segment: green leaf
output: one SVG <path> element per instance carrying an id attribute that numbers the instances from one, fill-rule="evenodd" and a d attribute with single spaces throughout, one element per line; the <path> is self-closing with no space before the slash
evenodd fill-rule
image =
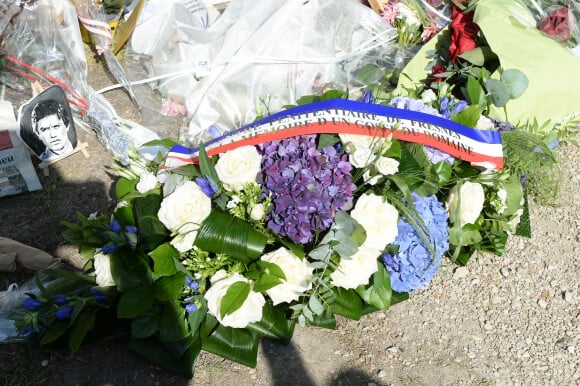
<path id="1" fill-rule="evenodd" d="M 325 92 L 324 93 L 320 98 L 321 102 L 322 100 L 341 99 L 345 99 L 347 94 L 343 91 L 339 90 L 329 90 Z"/>
<path id="2" fill-rule="evenodd" d="M 221 302 L 220 309 L 220 315 L 223 319 L 225 316 L 233 313 L 241 307 L 247 298 L 251 290 L 249 282 L 239 281 L 232 284 L 228 289 L 226 293 Z"/>
<path id="3" fill-rule="evenodd" d="M 157 275 L 162 276 L 169 276 L 174 275 L 177 271 L 175 260 L 178 260 L 180 256 L 179 252 L 169 243 L 164 243 L 159 246 L 155 249 L 149 253 L 154 262 L 154 268 L 153 272 Z"/>
<path id="4" fill-rule="evenodd" d="M 125 196 L 136 191 L 136 189 L 137 181 L 133 180 L 130 180 L 126 178 L 120 178 L 117 182 L 115 188 L 115 192 L 117 199 L 121 199 Z"/>
<path id="5" fill-rule="evenodd" d="M 188 314 L 187 319 L 189 326 L 190 331 L 194 336 L 199 334 L 200 328 L 206 316 L 208 310 L 207 305 L 202 295 L 199 301 L 201 303 L 196 311 Z"/>
<path id="6" fill-rule="evenodd" d="M 120 292 L 125 292 L 141 285 L 152 282 L 150 269 L 145 257 L 137 253 L 127 253 L 127 249 L 123 248 L 119 248 L 110 255 L 110 261 L 111 273 Z"/>
<path id="7" fill-rule="evenodd" d="M 206 351 L 249 367 L 256 367 L 259 339 L 259 335 L 249 329 L 238 329 L 224 326 L 219 324 L 215 327 L 214 318 L 207 315 L 205 324 L 202 328 L 202 348 Z"/>
<path id="8" fill-rule="evenodd" d="M 253 291 L 258 292 L 264 292 L 270 289 L 283 282 L 281 278 L 275 275 L 267 274 L 262 274 L 254 283 Z"/>
<path id="9" fill-rule="evenodd" d="M 390 279 L 387 271 L 381 262 L 377 261 L 378 270 L 372 277 L 370 285 L 366 286 L 359 286 L 356 290 L 360 297 L 367 303 L 379 309 L 388 309 L 391 304 L 391 296 L 392 292 L 390 284 Z"/>
<path id="10" fill-rule="evenodd" d="M 491 100 L 493 104 L 497 107 L 502 107 L 506 105 L 510 98 L 510 92 L 504 83 L 499 80 L 495 79 L 490 79 L 485 82 L 485 86 Z"/>
<path id="11" fill-rule="evenodd" d="M 332 146 L 341 140 L 335 135 L 327 134 L 320 134 L 318 140 L 318 144 L 317 148 L 320 150 L 326 148 L 324 147 Z"/>
<path id="12" fill-rule="evenodd" d="M 177 298 L 183 289 L 185 283 L 185 279 L 186 275 L 180 272 L 172 276 L 166 276 L 162 277 L 155 281 L 153 288 L 154 290 L 155 298 L 161 301 L 169 301 Z"/>
<path id="13" fill-rule="evenodd" d="M 162 313 L 161 312 L 161 308 L 157 305 L 155 305 L 149 309 L 136 318 L 132 319 L 131 324 L 131 336 L 134 338 L 145 338 L 151 336 L 155 334 L 159 331 L 160 327 Z"/>
<path id="14" fill-rule="evenodd" d="M 281 306 L 274 306 L 269 302 L 264 305 L 263 310 L 262 319 L 258 322 L 249 324 L 247 328 L 259 335 L 270 339 L 279 341 L 285 344 L 289 343 L 293 333 L 295 325 L 295 321 L 289 320 L 286 316 L 286 308 Z"/>
<path id="15" fill-rule="evenodd" d="M 348 290 L 341 288 L 334 288 L 335 298 L 331 305 L 331 309 L 333 313 L 350 318 L 350 319 L 359 320 L 362 315 L 362 301 L 361 299 L 354 290 Z"/>
<path id="16" fill-rule="evenodd" d="M 174 372 L 184 377 L 189 379 L 193 378 L 195 362 L 201 350 L 201 340 L 188 339 L 184 344 L 186 344 L 186 349 L 184 354 L 179 357 L 175 357 L 171 351 L 169 350 L 155 338 L 147 338 L 145 339 L 131 339 L 129 343 L 129 348 L 149 361 L 157 365 L 166 370 Z"/>
<path id="17" fill-rule="evenodd" d="M 503 71 L 500 77 L 501 80 L 505 85 L 509 91 L 511 100 L 517 98 L 523 94 L 527 88 L 529 83 L 528 79 L 525 74 L 521 71 L 517 69 L 508 69 Z"/>
<path id="18" fill-rule="evenodd" d="M 208 156 L 205 150 L 203 143 L 199 146 L 199 163 L 201 171 L 203 175 L 208 177 L 218 188 L 220 191 L 222 184 L 216 171 L 214 166 Z"/>
<path id="19" fill-rule="evenodd" d="M 464 246 L 476 244 L 482 241 L 481 233 L 477 230 L 473 230 L 457 227 L 459 226 L 454 226 L 449 229 L 449 243 L 458 246 Z"/>
<path id="20" fill-rule="evenodd" d="M 479 119 L 481 115 L 481 110 L 479 105 L 470 105 L 463 110 L 456 114 L 452 116 L 452 120 L 458 123 L 471 128 L 475 128 Z"/>
<path id="21" fill-rule="evenodd" d="M 142 286 L 133 289 L 121 295 L 117 309 L 117 317 L 130 319 L 138 316 L 148 310 L 152 306 L 154 298 L 152 288 L 149 286 Z"/>
<path id="22" fill-rule="evenodd" d="M 209 215 L 204 221 L 200 227 L 195 241 L 195 245 L 202 250 L 219 254 L 225 254 L 237 259 L 245 263 L 250 263 L 260 257 L 263 253 L 267 241 L 267 237 L 255 229 L 248 223 L 224 211 L 214 208 Z"/>
<path id="23" fill-rule="evenodd" d="M 42 333 L 42 337 L 40 341 L 40 346 L 46 345 L 55 341 L 61 337 L 67 330 L 68 322 L 64 321 L 57 321 L 51 325 Z"/>
<path id="24" fill-rule="evenodd" d="M 158 139 L 150 141 L 140 146 L 145 147 L 162 147 L 166 149 L 169 149 L 175 145 L 179 144 L 178 143 L 177 141 L 171 138 L 164 138 L 162 139 Z"/>
<path id="25" fill-rule="evenodd" d="M 312 312 L 316 315 L 322 315 L 325 309 L 323 305 L 317 297 L 312 295 L 309 299 L 308 304 L 309 307 Z"/>
<path id="26" fill-rule="evenodd" d="M 185 309 L 180 305 L 179 301 L 173 301 L 166 304 L 161 321 L 160 336 L 161 340 L 171 342 L 180 340 L 186 337 L 188 333 L 188 329 L 185 317 Z"/>
<path id="27" fill-rule="evenodd" d="M 134 214 L 138 230 L 139 244 L 145 249 L 152 250 L 164 242 L 168 235 L 166 229 L 157 216 L 161 202 L 161 195 L 152 193 L 142 197 L 138 197 L 133 200 L 133 206 Z"/>
<path id="28" fill-rule="evenodd" d="M 449 164 L 444 161 L 440 161 L 431 166 L 431 173 L 434 177 L 434 182 L 438 185 L 436 186 L 442 187 L 448 184 L 451 179 L 452 173 L 452 168 Z"/>
<path id="29" fill-rule="evenodd" d="M 68 340 L 69 348 L 72 352 L 76 352 L 80 347 L 85 337 L 90 330 L 92 330 L 95 324 L 96 314 L 95 312 L 86 312 L 82 313 L 77 317 L 70 330 Z"/>
<path id="30" fill-rule="evenodd" d="M 336 329 L 336 319 L 333 313 L 331 312 L 326 312 L 321 315 L 313 316 L 312 320 L 308 320 L 308 325 L 316 327 L 318 327 L 330 329 Z"/>
<path id="31" fill-rule="evenodd" d="M 471 105 L 475 105 L 479 106 L 483 108 L 486 104 L 485 91 L 478 80 L 472 76 L 468 76 L 467 83 L 467 89 L 468 101 Z"/>
<path id="32" fill-rule="evenodd" d="M 484 66 L 487 61 L 497 58 L 497 57 L 489 47 L 484 46 L 482 47 L 478 47 L 474 49 L 465 52 L 458 56 L 476 66 Z"/>

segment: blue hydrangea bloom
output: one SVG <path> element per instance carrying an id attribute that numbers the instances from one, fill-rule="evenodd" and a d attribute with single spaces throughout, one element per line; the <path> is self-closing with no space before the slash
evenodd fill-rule
<path id="1" fill-rule="evenodd" d="M 438 271 L 443 255 L 449 248 L 448 219 L 448 214 L 442 203 L 437 200 L 436 196 L 423 197 L 412 192 L 412 197 L 416 210 L 429 230 L 429 234 L 436 252 L 436 256 L 432 256 L 421 240 L 416 230 L 409 223 L 402 219 L 398 222 L 398 235 L 394 243 L 400 246 L 396 255 L 384 254 L 382 259 L 389 274 L 392 289 L 397 292 L 410 292 L 416 289 L 425 287 Z"/>
<path id="2" fill-rule="evenodd" d="M 267 226 L 276 233 L 288 237 L 294 242 L 304 244 L 312 241 L 317 231 L 326 231 L 331 225 L 337 210 L 347 210 L 351 208 L 356 185 L 352 183 L 351 167 L 346 154 L 338 152 L 332 145 L 317 150 L 316 135 L 305 135 L 265 143 L 258 146 L 262 154 L 262 174 L 259 179 L 264 191 L 272 196 L 272 207 L 267 216 Z"/>
<path id="3" fill-rule="evenodd" d="M 71 306 L 66 306 L 60 308 L 55 311 L 55 315 L 56 319 L 61 320 L 65 320 L 70 319 L 71 316 L 73 311 L 73 307 Z"/>
<path id="4" fill-rule="evenodd" d="M 426 104 L 422 101 L 407 97 L 400 96 L 393 98 L 390 102 L 391 106 L 402 109 L 424 113 L 435 116 L 442 116 L 436 109 Z M 434 164 L 443 161 L 451 165 L 453 164 L 455 158 L 449 154 L 433 147 L 425 145 L 424 148 L 429 160 Z M 448 97 L 444 97 L 441 102 L 441 106 L 445 106 L 446 110 L 448 108 L 450 101 Z M 446 118 L 450 116 L 449 112 Z"/>

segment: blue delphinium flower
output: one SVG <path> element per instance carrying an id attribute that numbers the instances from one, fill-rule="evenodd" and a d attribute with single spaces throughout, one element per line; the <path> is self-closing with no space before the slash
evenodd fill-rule
<path id="1" fill-rule="evenodd" d="M 212 182 L 210 178 L 206 176 L 207 177 L 201 178 L 196 178 L 195 181 L 200 188 L 203 192 L 204 194 L 210 198 L 214 197 L 218 190 L 217 186 Z"/>
<path id="2" fill-rule="evenodd" d="M 137 229 L 135 226 L 127 225 L 125 227 L 125 238 L 127 242 L 131 245 L 135 245 L 137 242 Z"/>
<path id="3" fill-rule="evenodd" d="M 400 247 L 396 255 L 384 254 L 382 258 L 390 277 L 392 289 L 397 292 L 410 292 L 416 289 L 424 287 L 429 283 L 436 273 L 440 265 L 443 255 L 449 247 L 449 238 L 447 221 L 449 216 L 442 203 L 439 202 L 435 196 L 425 197 L 412 193 L 412 198 L 418 214 L 428 229 L 432 245 L 435 249 L 436 256 L 432 256 L 429 250 L 423 243 L 414 227 L 401 218 L 398 224 L 398 235 L 394 243 Z"/>
<path id="4" fill-rule="evenodd" d="M 73 307 L 71 306 L 64 306 L 66 307 L 62 307 L 58 308 L 55 312 L 55 315 L 56 319 L 63 321 L 64 320 L 70 319 L 71 316 L 73 311 Z"/>
<path id="5" fill-rule="evenodd" d="M 61 294 L 55 296 L 55 303 L 58 305 L 65 305 L 68 301 L 66 296 Z"/>
<path id="6" fill-rule="evenodd" d="M 374 96 L 371 91 L 366 91 L 364 94 L 363 98 L 363 102 L 366 103 L 374 103 Z"/>
<path id="7" fill-rule="evenodd" d="M 109 226 L 112 231 L 116 233 L 120 233 L 122 232 L 122 228 L 121 224 L 116 220 L 112 220 L 114 221 L 111 221 Z"/>
<path id="8" fill-rule="evenodd" d="M 316 135 L 305 135 L 270 142 L 258 145 L 263 155 L 261 181 L 264 191 L 272 197 L 272 208 L 267 216 L 267 226 L 276 233 L 288 237 L 294 242 L 305 244 L 312 241 L 317 231 L 326 231 L 331 225 L 337 210 L 349 210 L 352 206 L 353 196 L 356 186 L 352 182 L 352 166 L 348 161 L 347 155 L 339 153 L 332 145 L 317 150 Z"/>
<path id="9" fill-rule="evenodd" d="M 43 305 L 43 303 L 36 299 L 29 297 L 24 300 L 23 305 L 24 308 L 29 311 L 33 311 L 37 309 L 41 306 Z"/>
<path id="10" fill-rule="evenodd" d="M 94 288 L 91 288 L 90 292 L 93 296 L 97 304 L 102 304 L 104 303 L 106 299 L 106 295 L 105 295 L 101 292 L 98 290 Z"/>
<path id="11" fill-rule="evenodd" d="M 28 335 L 34 332 L 35 332 L 35 330 L 33 326 L 29 325 L 23 330 L 18 334 L 23 337 Z"/>
<path id="12" fill-rule="evenodd" d="M 112 253 L 118 249 L 118 244 L 112 242 L 108 242 L 108 243 L 102 246 L 101 248 L 103 253 L 108 254 Z"/>
<path id="13" fill-rule="evenodd" d="M 194 303 L 190 303 L 185 306 L 185 310 L 189 313 L 195 312 L 197 309 L 197 305 Z"/>
<path id="14" fill-rule="evenodd" d="M 195 291 L 199 289 L 199 284 L 196 280 L 192 280 L 190 277 L 186 276 L 186 286 L 187 286 L 191 289 Z"/>

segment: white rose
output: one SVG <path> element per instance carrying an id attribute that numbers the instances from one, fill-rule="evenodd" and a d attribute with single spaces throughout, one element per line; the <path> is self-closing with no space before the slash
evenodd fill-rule
<path id="1" fill-rule="evenodd" d="M 421 99 L 424 103 L 428 104 L 429 103 L 437 100 L 437 96 L 433 90 L 431 89 L 426 89 L 421 95 Z"/>
<path id="2" fill-rule="evenodd" d="M 368 248 L 374 250 L 382 251 L 386 245 L 394 242 L 398 232 L 398 212 L 395 207 L 383 200 L 381 196 L 372 194 L 368 195 L 362 195 L 357 201 L 354 208 L 350 214 L 366 231 L 366 240 L 361 248 Z"/>
<path id="3" fill-rule="evenodd" d="M 379 174 L 375 175 L 371 175 L 370 170 L 366 170 L 363 175 L 363 178 L 364 182 L 370 185 L 376 185 L 381 178 L 382 176 Z"/>
<path id="4" fill-rule="evenodd" d="M 136 186 L 138 192 L 143 194 L 153 189 L 157 186 L 157 177 L 152 173 L 148 171 L 146 171 L 142 173 Z"/>
<path id="5" fill-rule="evenodd" d="M 158 214 L 159 220 L 171 231 L 179 231 L 179 233 L 187 233 L 198 229 L 200 225 L 210 213 L 211 209 L 211 199 L 205 195 L 199 186 L 194 181 L 188 181 L 175 189 L 176 190 L 162 200 Z"/>
<path id="6" fill-rule="evenodd" d="M 348 134 L 339 134 L 340 139 L 345 146 L 347 153 L 351 154 L 360 149 L 369 149 L 375 152 L 379 150 L 384 143 L 384 139 L 366 135 Z"/>
<path id="7" fill-rule="evenodd" d="M 485 199 L 484 190 L 481 184 L 467 181 L 462 184 L 458 193 L 458 185 L 454 186 L 449 193 L 446 204 L 450 220 L 452 223 L 459 221 L 461 228 L 466 224 L 473 224 L 479 216 L 483 208 L 483 204 Z"/>
<path id="8" fill-rule="evenodd" d="M 374 165 L 377 171 L 383 175 L 387 176 L 388 175 L 393 175 L 397 173 L 399 168 L 399 162 L 392 158 L 380 156 L 376 161 Z"/>
<path id="9" fill-rule="evenodd" d="M 249 280 L 237 273 L 228 276 L 225 270 L 219 270 L 211 279 L 211 286 L 204 296 L 207 302 L 208 308 L 208 312 L 215 317 L 222 325 L 235 328 L 244 328 L 250 323 L 261 321 L 262 315 L 262 310 L 265 303 L 265 300 L 262 294 L 250 291 L 242 306 L 232 313 L 227 315 L 222 319 L 220 315 L 220 309 L 222 301 L 230 286 L 235 283 L 241 281 L 249 283 Z"/>
<path id="10" fill-rule="evenodd" d="M 238 191 L 242 190 L 245 183 L 255 182 L 257 174 L 261 171 L 261 157 L 256 148 L 252 146 L 242 146 L 242 147 L 229 151 L 221 155 L 215 166 L 216 171 L 226 190 L 231 191 Z"/>
<path id="11" fill-rule="evenodd" d="M 255 221 L 259 221 L 264 217 L 265 213 L 265 209 L 263 204 L 255 204 L 252 208 L 250 212 L 250 218 Z"/>
<path id="12" fill-rule="evenodd" d="M 370 277 L 378 270 L 377 261 L 380 251 L 366 248 L 359 248 L 355 254 L 348 259 L 342 257 L 338 267 L 330 276 L 333 285 L 347 289 L 356 288 L 361 285 L 365 285 L 369 283 Z"/>
<path id="13" fill-rule="evenodd" d="M 495 130 L 495 126 L 492 120 L 482 115 L 481 115 L 476 124 L 476 128 L 479 130 Z"/>
<path id="14" fill-rule="evenodd" d="M 312 288 L 312 280 L 314 267 L 305 259 L 301 259 L 285 248 L 282 247 L 274 251 L 263 255 L 261 260 L 278 265 L 287 278 L 281 283 L 273 287 L 266 291 L 272 300 L 274 305 L 285 302 L 289 303 L 297 299 L 306 291 Z"/>
<path id="15" fill-rule="evenodd" d="M 112 276 L 110 266 L 110 259 L 109 255 L 98 252 L 94 254 L 93 264 L 95 272 L 97 285 L 103 287 L 111 286 L 115 286 L 116 284 Z"/>
<path id="16" fill-rule="evenodd" d="M 370 148 L 362 148 L 354 150 L 350 155 L 349 160 L 352 165 L 357 168 L 363 168 L 371 164 L 376 158 L 373 154 Z"/>
<path id="17" fill-rule="evenodd" d="M 192 249 L 198 232 L 197 230 L 177 235 L 171 240 L 170 244 L 176 248 L 179 252 L 184 253 Z"/>

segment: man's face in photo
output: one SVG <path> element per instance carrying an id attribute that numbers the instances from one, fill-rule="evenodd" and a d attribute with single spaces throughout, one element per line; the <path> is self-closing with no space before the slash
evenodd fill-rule
<path id="1" fill-rule="evenodd" d="M 60 155 L 65 149 L 68 141 L 67 132 L 68 134 L 68 129 L 58 115 L 53 114 L 40 119 L 37 123 L 37 132 L 38 136 L 46 146 L 52 153 Z"/>

